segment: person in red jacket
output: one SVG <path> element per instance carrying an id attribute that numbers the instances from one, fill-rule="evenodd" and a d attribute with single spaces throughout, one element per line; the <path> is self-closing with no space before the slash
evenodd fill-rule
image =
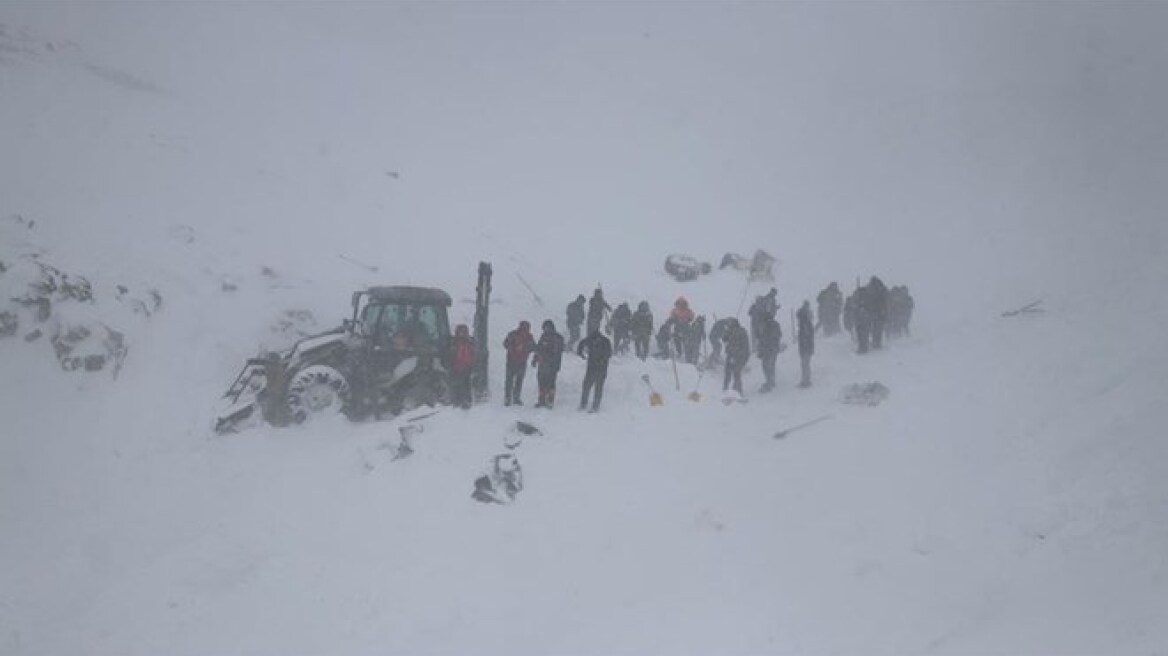
<path id="1" fill-rule="evenodd" d="M 516 405 L 522 405 L 521 392 L 526 370 L 528 359 L 535 347 L 535 341 L 530 331 L 530 322 L 521 320 L 517 329 L 510 332 L 504 340 L 503 345 L 507 353 L 505 385 L 505 406 Z"/>
<path id="2" fill-rule="evenodd" d="M 695 313 L 690 307 L 685 297 L 678 297 L 670 314 L 673 330 L 673 352 L 676 357 L 686 353 L 685 346 L 690 340 L 690 335 Z"/>
<path id="3" fill-rule="evenodd" d="M 469 333 L 467 325 L 459 324 L 456 328 L 454 337 L 451 342 L 451 370 L 450 379 L 451 399 L 453 406 L 468 409 L 471 405 L 471 387 L 470 380 L 475 358 L 475 344 Z"/>

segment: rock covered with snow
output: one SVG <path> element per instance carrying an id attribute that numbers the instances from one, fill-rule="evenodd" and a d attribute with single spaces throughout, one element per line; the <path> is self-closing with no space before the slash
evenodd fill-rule
<path id="1" fill-rule="evenodd" d="M 162 293 L 153 287 L 120 285 L 108 290 L 95 287 L 88 277 L 71 271 L 53 258 L 51 251 L 36 240 L 36 222 L 15 214 L 0 223 L 0 339 L 20 339 L 32 348 L 39 348 L 57 360 L 64 371 L 110 371 L 116 376 L 129 350 L 125 327 L 127 315 L 148 318 L 163 307 Z"/>

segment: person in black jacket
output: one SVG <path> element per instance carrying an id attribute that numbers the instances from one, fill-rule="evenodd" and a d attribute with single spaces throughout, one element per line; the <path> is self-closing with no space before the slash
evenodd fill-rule
<path id="1" fill-rule="evenodd" d="M 570 303 L 567 307 L 567 325 L 569 333 L 569 339 L 568 348 L 573 348 L 580 339 L 580 329 L 584 322 L 585 318 L 585 305 L 587 301 L 584 295 L 580 294 L 574 302 Z"/>
<path id="2" fill-rule="evenodd" d="M 723 318 L 715 321 L 709 332 L 709 340 L 712 346 L 709 361 L 710 366 L 722 364 L 723 335 L 732 318 Z"/>
<path id="3" fill-rule="evenodd" d="M 536 346 L 532 366 L 537 368 L 537 377 L 539 397 L 536 407 L 553 409 L 556 390 L 556 380 L 561 367 L 562 355 L 565 347 L 563 337 L 555 329 L 554 323 L 550 320 L 546 320 L 542 325 L 542 335 Z"/>
<path id="4" fill-rule="evenodd" d="M 684 338 L 683 346 L 684 362 L 695 365 L 699 362 L 702 344 L 705 342 L 707 335 L 705 324 L 705 315 L 700 315 L 694 320 Z"/>
<path id="5" fill-rule="evenodd" d="M 887 324 L 888 312 L 888 290 L 884 283 L 876 276 L 872 276 L 867 286 L 868 291 L 865 297 L 868 303 L 871 321 L 870 333 L 871 345 L 873 349 L 881 349 Z"/>
<path id="6" fill-rule="evenodd" d="M 840 333 L 840 322 L 844 299 L 837 283 L 833 281 L 828 287 L 819 292 L 817 297 L 819 326 L 823 331 L 824 337 L 830 337 Z"/>
<path id="7" fill-rule="evenodd" d="M 853 296 L 854 300 L 854 316 L 853 320 L 856 338 L 858 345 L 857 353 L 866 354 L 869 350 L 873 324 L 872 303 L 869 299 L 872 290 L 867 286 L 862 286 L 856 290 Z"/>
<path id="8" fill-rule="evenodd" d="M 671 343 L 673 339 L 674 320 L 670 317 L 660 326 L 656 334 L 656 341 L 658 350 L 654 357 L 661 359 L 669 359 L 671 356 Z"/>
<path id="9" fill-rule="evenodd" d="M 506 350 L 505 406 L 516 405 L 522 405 L 521 392 L 526 370 L 528 358 L 535 346 L 535 341 L 530 332 L 530 324 L 526 321 L 521 321 L 517 329 L 512 331 L 506 336 L 503 345 Z"/>
<path id="10" fill-rule="evenodd" d="M 583 410 L 587 407 L 590 393 L 595 389 L 590 412 L 597 412 L 603 395 L 603 389 L 612 352 L 611 341 L 598 330 L 593 330 L 577 347 L 577 354 L 584 358 L 587 351 L 587 365 L 579 409 Z"/>
<path id="11" fill-rule="evenodd" d="M 797 337 L 801 366 L 801 381 L 798 387 L 807 388 L 811 386 L 811 374 L 810 363 L 814 350 L 815 331 L 811 316 L 811 309 L 808 301 L 804 301 L 797 313 Z"/>
<path id="12" fill-rule="evenodd" d="M 756 350 L 758 346 L 757 342 L 760 329 L 763 323 L 768 319 L 774 318 L 780 306 L 777 300 L 777 289 L 772 287 L 767 294 L 756 297 L 755 301 L 751 306 L 748 312 L 750 319 L 750 338 L 755 341 Z"/>
<path id="13" fill-rule="evenodd" d="M 848 295 L 844 303 L 842 315 L 843 327 L 853 339 L 858 339 L 855 323 L 857 305 L 860 292 L 858 288 L 852 294 Z"/>
<path id="14" fill-rule="evenodd" d="M 773 317 L 764 317 L 759 327 L 757 353 L 762 365 L 765 381 L 760 389 L 760 393 L 767 393 L 774 389 L 776 384 L 775 372 L 776 366 L 776 360 L 781 348 L 782 331 L 779 322 Z"/>
<path id="15" fill-rule="evenodd" d="M 638 309 L 634 312 L 630 321 L 630 325 L 636 357 L 644 360 L 649 356 L 650 342 L 653 331 L 653 317 L 647 302 L 643 301 L 638 304 Z"/>
<path id="16" fill-rule="evenodd" d="M 614 352 L 622 355 L 626 353 L 630 339 L 630 326 L 632 318 L 632 313 L 627 303 L 620 303 L 611 315 L 610 326 L 613 337 L 613 344 Z"/>
<path id="17" fill-rule="evenodd" d="M 750 345 L 749 336 L 746 331 L 739 323 L 737 319 L 731 318 L 722 337 L 726 347 L 726 359 L 723 392 L 727 391 L 733 382 L 733 387 L 741 396 L 742 392 L 741 374 L 750 354 Z"/>
<path id="18" fill-rule="evenodd" d="M 888 336 L 902 338 L 912 336 L 909 327 L 914 306 L 914 302 L 906 286 L 894 286 L 889 290 L 888 303 L 888 327 L 887 332 Z"/>
<path id="19" fill-rule="evenodd" d="M 612 309 L 604 298 L 602 290 L 597 288 L 588 303 L 587 320 L 587 333 L 590 334 L 594 331 L 599 331 L 604 320 L 606 314 L 612 311 Z"/>

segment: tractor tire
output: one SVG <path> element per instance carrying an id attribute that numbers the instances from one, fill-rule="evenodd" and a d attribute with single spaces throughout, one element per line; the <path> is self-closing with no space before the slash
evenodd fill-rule
<path id="1" fill-rule="evenodd" d="M 293 375 L 288 386 L 287 402 L 290 420 L 294 423 L 301 423 L 316 418 L 336 415 L 345 411 L 350 399 L 350 390 L 349 383 L 341 372 L 332 367 L 324 365 L 312 365 Z"/>

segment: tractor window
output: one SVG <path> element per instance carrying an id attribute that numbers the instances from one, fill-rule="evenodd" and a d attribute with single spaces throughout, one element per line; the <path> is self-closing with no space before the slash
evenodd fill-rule
<path id="1" fill-rule="evenodd" d="M 425 346 L 436 346 L 435 342 L 448 331 L 445 321 L 445 316 L 436 306 L 383 303 L 385 304 L 371 304 L 364 309 L 361 316 L 361 329 L 363 334 L 393 342 L 394 346 L 401 349 L 414 349 Z"/>
<path id="2" fill-rule="evenodd" d="M 440 334 L 439 329 L 438 315 L 432 306 L 413 306 L 403 306 L 403 319 L 395 340 L 401 348 L 416 348 L 426 345 L 431 345 Z"/>
<path id="3" fill-rule="evenodd" d="M 368 336 L 388 339 L 396 333 L 401 325 L 404 312 L 404 308 L 398 305 L 382 304 L 370 304 L 364 308 L 361 317 L 361 332 Z"/>
<path id="4" fill-rule="evenodd" d="M 418 316 L 420 322 L 425 328 L 429 338 L 433 339 L 437 337 L 442 333 L 440 325 L 440 319 L 435 307 L 431 306 L 422 306 L 417 308 Z"/>

